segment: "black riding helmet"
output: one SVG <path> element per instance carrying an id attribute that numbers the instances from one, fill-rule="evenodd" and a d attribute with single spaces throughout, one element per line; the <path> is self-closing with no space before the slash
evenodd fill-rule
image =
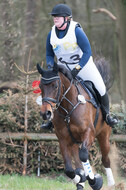
<path id="1" fill-rule="evenodd" d="M 68 22 L 69 21 L 65 21 L 65 17 L 73 18 L 72 17 L 72 12 L 69 6 L 65 4 L 58 4 L 53 8 L 51 13 L 48 14 L 51 14 L 53 16 L 57 16 L 61 17 L 59 16 L 64 17 L 64 22 L 59 28 L 63 27 L 64 24 Z"/>
<path id="2" fill-rule="evenodd" d="M 53 8 L 51 13 L 48 14 L 51 14 L 53 16 L 58 16 L 67 17 L 67 16 L 71 18 L 72 18 L 72 12 L 69 6 L 65 4 L 58 4 Z"/>

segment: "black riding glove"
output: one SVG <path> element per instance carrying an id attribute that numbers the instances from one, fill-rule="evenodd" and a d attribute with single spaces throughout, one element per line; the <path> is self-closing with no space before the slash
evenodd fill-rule
<path id="1" fill-rule="evenodd" d="M 77 65 L 71 72 L 71 73 L 74 79 L 75 78 L 76 78 L 77 75 L 81 69 L 80 65 Z"/>

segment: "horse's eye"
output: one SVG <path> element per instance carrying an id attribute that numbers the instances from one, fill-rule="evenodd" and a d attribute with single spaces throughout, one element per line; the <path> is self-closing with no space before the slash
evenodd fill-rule
<path id="1" fill-rule="evenodd" d="M 56 90 L 58 88 L 58 84 L 56 82 L 53 86 L 54 89 Z"/>
<path id="2" fill-rule="evenodd" d="M 55 86 L 55 89 L 59 88 L 58 87 L 57 83 Z"/>

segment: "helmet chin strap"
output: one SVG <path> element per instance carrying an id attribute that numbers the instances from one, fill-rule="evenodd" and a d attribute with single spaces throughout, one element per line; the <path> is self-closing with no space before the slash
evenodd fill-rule
<path id="1" fill-rule="evenodd" d="M 58 26 L 59 29 L 63 27 L 65 23 L 69 22 L 67 21 L 69 20 L 65 21 L 65 17 L 64 16 L 64 21 L 62 25 L 59 27 Z"/>

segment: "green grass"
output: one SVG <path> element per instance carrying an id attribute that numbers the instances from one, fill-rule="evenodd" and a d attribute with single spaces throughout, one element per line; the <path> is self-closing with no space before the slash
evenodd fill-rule
<path id="1" fill-rule="evenodd" d="M 70 190 L 68 189 L 73 190 L 75 189 L 75 185 L 72 183 L 67 181 L 64 176 L 59 176 L 59 177 L 55 179 L 51 179 L 48 177 L 44 177 L 40 178 L 33 176 L 30 177 L 28 176 L 23 177 L 25 176 L 14 175 L 10 176 L 11 175 L 6 175 L 4 176 L 0 175 L 0 190 Z"/>
<path id="2" fill-rule="evenodd" d="M 35 176 L 29 176 L 11 175 L 0 175 L 0 190 L 76 190 L 76 186 L 72 182 L 68 180 L 69 179 L 60 174 L 59 173 L 59 177 L 57 173 L 57 175 L 58 177 L 52 175 L 52 177 L 48 175 L 49 176 L 41 176 L 41 178 L 39 178 Z M 108 189 L 106 186 L 107 182 L 105 177 L 103 177 L 104 184 L 103 189 L 104 190 Z M 89 189 L 91 189 L 86 181 L 86 184 L 85 189 L 91 190 Z M 116 187 L 115 190 L 117 190 L 117 189 Z"/>

